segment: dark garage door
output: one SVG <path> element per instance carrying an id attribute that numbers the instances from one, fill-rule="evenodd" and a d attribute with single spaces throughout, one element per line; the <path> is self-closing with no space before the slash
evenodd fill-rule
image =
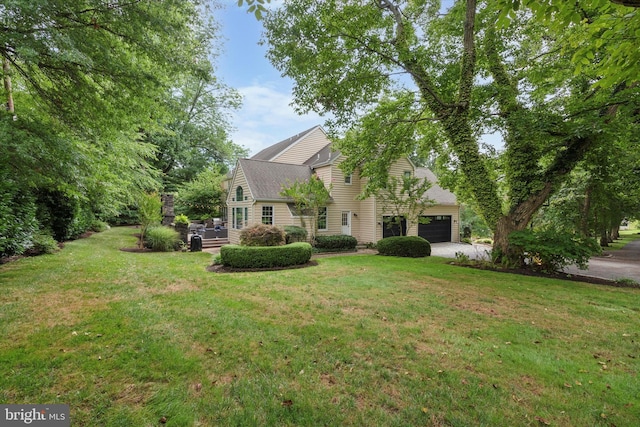
<path id="1" fill-rule="evenodd" d="M 452 216 L 425 216 L 431 221 L 427 224 L 418 224 L 418 235 L 432 243 L 445 242 L 450 242 L 452 233 Z"/>

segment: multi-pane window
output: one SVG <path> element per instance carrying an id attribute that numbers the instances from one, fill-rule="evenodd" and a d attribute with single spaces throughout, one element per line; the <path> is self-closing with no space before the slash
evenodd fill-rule
<path id="1" fill-rule="evenodd" d="M 236 201 L 243 201 L 244 198 L 243 193 L 243 188 L 240 186 L 238 186 L 236 190 Z"/>
<path id="2" fill-rule="evenodd" d="M 274 223 L 274 217 L 273 206 L 262 206 L 262 223 L 264 224 L 273 225 Z"/>
<path id="3" fill-rule="evenodd" d="M 345 175 L 344 179 L 344 183 L 348 185 L 351 185 L 352 183 L 352 174 L 348 174 L 350 175 Z"/>
<path id="4" fill-rule="evenodd" d="M 318 216 L 317 220 L 318 230 L 326 230 L 328 229 L 327 218 L 327 207 L 320 207 L 318 210 Z"/>
<path id="5" fill-rule="evenodd" d="M 239 207 L 232 209 L 233 217 L 233 228 L 236 229 L 242 229 L 243 227 L 244 220 L 243 213 L 243 208 Z"/>

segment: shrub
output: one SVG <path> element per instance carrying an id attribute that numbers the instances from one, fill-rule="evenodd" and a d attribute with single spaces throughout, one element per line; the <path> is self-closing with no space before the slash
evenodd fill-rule
<path id="1" fill-rule="evenodd" d="M 347 235 L 333 235 L 329 236 L 316 236 L 316 248 L 318 249 L 332 251 L 351 250 L 355 250 L 357 244 L 357 240 L 355 237 Z"/>
<path id="2" fill-rule="evenodd" d="M 286 243 L 303 242 L 307 241 L 308 232 L 307 232 L 306 228 L 298 226 L 292 225 L 288 225 L 284 227 Z"/>
<path id="3" fill-rule="evenodd" d="M 423 238 L 418 236 L 395 236 L 382 239 L 377 243 L 377 247 L 379 254 L 388 256 L 411 257 L 423 257 L 430 256 L 431 252 L 431 247 L 429 242 Z"/>
<path id="4" fill-rule="evenodd" d="M 533 268 L 548 272 L 554 272 L 562 270 L 566 266 L 575 264 L 581 269 L 586 269 L 589 258 L 593 255 L 600 253 L 601 249 L 594 239 L 584 238 L 565 232 L 554 230 L 533 231 L 529 230 L 516 231 L 509 235 L 509 242 L 512 247 L 520 252 L 527 265 Z"/>
<path id="5" fill-rule="evenodd" d="M 45 254 L 53 254 L 59 250 L 58 242 L 50 235 L 45 233 L 37 233 L 33 235 L 32 246 L 26 252 L 27 255 L 33 256 Z"/>
<path id="6" fill-rule="evenodd" d="M 38 226 L 38 222 L 36 218 L 36 206 L 32 197 L 24 192 L 18 191 L 16 187 L 11 187 L 11 180 L 4 181 L 0 179 L 0 257 L 16 255 L 22 254 L 31 244 L 33 238 L 33 234 L 37 232 Z"/>
<path id="7" fill-rule="evenodd" d="M 98 220 L 94 220 L 91 224 L 90 229 L 91 231 L 98 232 L 102 232 L 107 230 L 110 228 L 108 223 Z"/>
<path id="8" fill-rule="evenodd" d="M 188 226 L 190 222 L 189 223 L 189 219 L 186 215 L 182 214 L 178 214 L 174 219 L 174 224 L 178 225 L 179 224 L 183 224 Z"/>
<path id="9" fill-rule="evenodd" d="M 224 245 L 221 249 L 221 261 L 223 265 L 234 268 L 243 268 L 247 269 L 256 268 L 263 268 L 286 267 L 294 265 L 301 265 L 306 263 L 310 260 L 312 253 L 312 249 L 310 244 L 303 242 L 298 242 L 286 245 L 266 247 L 254 246 Z"/>
<path id="10" fill-rule="evenodd" d="M 246 246 L 277 246 L 285 244 L 285 232 L 280 228 L 275 226 L 264 224 L 257 224 L 243 229 L 240 234 L 240 244 Z"/>
<path id="11" fill-rule="evenodd" d="M 145 246 L 155 251 L 165 252 L 174 251 L 179 245 L 180 240 L 179 235 L 176 231 L 169 227 L 161 226 L 153 227 L 147 229 L 145 237 Z"/>

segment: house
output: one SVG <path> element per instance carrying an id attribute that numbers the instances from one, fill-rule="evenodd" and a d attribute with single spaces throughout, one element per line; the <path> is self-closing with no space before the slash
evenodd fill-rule
<path id="1" fill-rule="evenodd" d="M 373 242 L 397 233 L 397 229 L 389 228 L 384 218 L 391 215 L 374 196 L 360 201 L 357 197 L 361 192 L 366 178 L 360 178 L 357 172 L 346 176 L 338 166 L 344 158 L 339 151 L 332 150 L 332 144 L 321 127 L 317 126 L 266 148 L 249 159 L 239 159 L 227 182 L 227 212 L 230 243 L 238 244 L 241 229 L 257 222 L 281 226 L 303 224 L 291 200 L 280 195 L 283 188 L 294 182 L 308 180 L 314 173 L 328 186 L 332 184 L 329 203 L 320 210 L 317 220 L 319 235 L 345 234 L 354 236 L 362 244 Z M 459 206 L 453 194 L 437 185 L 435 175 L 428 169 L 415 167 L 408 158 L 397 160 L 391 167 L 390 174 L 397 176 L 408 174 L 429 180 L 433 183 L 427 194 L 428 198 L 435 201 L 436 205 L 429 207 L 424 213 L 431 221 L 427 224 L 415 224 L 405 231 L 407 235 L 419 235 L 432 242 L 459 241 Z"/>

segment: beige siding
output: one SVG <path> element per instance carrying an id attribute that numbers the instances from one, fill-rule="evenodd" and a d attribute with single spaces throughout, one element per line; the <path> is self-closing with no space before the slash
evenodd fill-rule
<path id="1" fill-rule="evenodd" d="M 235 244 L 239 244 L 239 234 L 240 230 L 234 229 L 233 218 L 234 218 L 233 209 L 238 207 L 243 208 L 243 217 L 244 215 L 244 208 L 247 208 L 248 214 L 247 218 L 243 218 L 245 227 L 249 224 L 254 213 L 253 205 L 254 203 L 253 197 L 248 186 L 246 178 L 242 169 L 239 164 L 237 164 L 236 171 L 232 181 L 230 183 L 229 194 L 227 195 L 228 215 L 228 234 L 230 243 Z M 243 195 L 245 200 L 235 200 L 236 192 L 238 186 L 243 187 Z"/>
<path id="2" fill-rule="evenodd" d="M 286 150 L 270 161 L 281 163 L 297 164 L 300 165 L 307 161 L 310 157 L 319 151 L 324 147 L 330 143 L 323 131 L 319 128 L 317 128 L 302 139 L 291 146 Z"/>

